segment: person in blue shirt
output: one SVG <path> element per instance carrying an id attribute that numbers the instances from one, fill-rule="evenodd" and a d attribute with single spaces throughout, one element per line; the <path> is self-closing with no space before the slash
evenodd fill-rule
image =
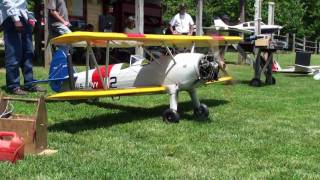
<path id="1" fill-rule="evenodd" d="M 5 48 L 5 56 L 6 78 L 6 85 L 8 92 L 18 95 L 24 95 L 29 91 L 34 92 L 41 91 L 45 91 L 38 86 L 32 85 L 33 77 L 33 67 L 32 60 L 34 55 L 33 53 L 32 32 L 35 21 L 33 14 L 27 10 L 27 4 L 26 0 L 0 0 L 0 23 L 3 27 Z M 23 74 L 24 80 L 24 86 L 20 88 L 20 74 L 19 69 L 20 67 Z"/>

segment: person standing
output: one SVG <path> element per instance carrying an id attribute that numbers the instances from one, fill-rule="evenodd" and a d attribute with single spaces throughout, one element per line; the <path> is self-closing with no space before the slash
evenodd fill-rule
<path id="1" fill-rule="evenodd" d="M 66 5 L 65 0 L 48 0 L 48 4 L 47 7 L 49 11 L 48 24 L 49 22 L 49 30 L 50 36 L 51 38 L 62 35 L 68 33 L 72 32 L 71 31 L 69 28 L 71 25 L 68 18 L 68 11 Z"/>
<path id="2" fill-rule="evenodd" d="M 115 30 L 115 18 L 113 14 L 114 13 L 114 9 L 112 5 L 110 4 L 107 9 L 106 15 L 100 15 L 99 18 L 99 31 L 102 32 L 114 32 Z"/>
<path id="3" fill-rule="evenodd" d="M 123 31 L 125 32 L 123 33 L 137 33 L 135 26 L 135 19 L 131 16 L 129 16 L 126 21 L 126 26 Z"/>
<path id="4" fill-rule="evenodd" d="M 45 91 L 38 86 L 33 85 L 31 82 L 34 81 L 33 76 L 33 66 L 32 62 L 34 54 L 33 53 L 32 31 L 35 24 L 35 19 L 32 13 L 28 11 L 27 6 L 26 0 L 0 0 L 0 23 L 3 27 L 4 34 L 5 52 L 6 81 L 6 87 L 9 93 L 17 95 L 25 95 L 28 91 L 32 92 Z M 19 68 L 21 68 L 24 79 L 24 86 L 20 88 L 20 75 Z"/>
<path id="5" fill-rule="evenodd" d="M 194 22 L 192 18 L 186 11 L 187 7 L 186 4 L 182 3 L 179 7 L 179 13 L 175 15 L 172 19 L 170 23 L 170 27 L 169 27 L 172 34 L 188 35 L 192 35 L 194 30 Z"/>

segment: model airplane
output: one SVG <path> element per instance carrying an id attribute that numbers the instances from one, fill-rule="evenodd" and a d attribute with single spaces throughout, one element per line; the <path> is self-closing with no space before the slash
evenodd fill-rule
<path id="1" fill-rule="evenodd" d="M 87 50 L 86 62 L 87 67 L 85 72 L 75 73 L 70 73 L 67 63 L 67 57 L 63 51 L 56 52 L 52 61 L 48 80 L 52 89 L 60 93 L 49 96 L 48 99 L 57 100 L 69 100 L 132 95 L 162 93 L 168 93 L 170 96 L 170 108 L 164 111 L 163 116 L 163 120 L 169 122 L 179 122 L 178 105 L 178 93 L 181 91 L 187 91 L 191 98 L 194 109 L 195 116 L 200 117 L 208 117 L 209 113 L 207 106 L 199 101 L 196 92 L 196 88 L 201 85 L 208 83 L 225 80 L 230 80 L 230 77 L 223 78 L 218 80 L 217 75 L 219 69 L 217 61 L 218 58 L 213 58 L 203 54 L 194 52 L 194 47 L 209 47 L 213 48 L 222 45 L 241 42 L 241 38 L 236 36 L 199 36 L 165 35 L 135 34 L 109 33 L 81 32 L 75 32 L 52 39 L 51 43 L 58 44 L 70 44 L 74 43 L 85 42 Z M 165 48 L 167 53 L 155 58 L 148 50 L 144 48 L 146 53 L 150 55 L 150 60 L 137 55 L 132 55 L 128 63 L 109 64 L 109 47 L 134 47 L 138 45 L 145 46 L 161 46 Z M 107 48 L 106 65 L 101 67 L 97 65 L 92 46 L 103 46 Z M 192 47 L 190 52 L 173 55 L 169 47 Z M 91 56 L 96 68 L 89 71 L 89 56 Z M 74 81 L 73 85 L 70 82 Z"/>
<path id="2" fill-rule="evenodd" d="M 290 66 L 283 69 L 278 62 L 274 60 L 272 67 L 273 72 L 284 73 L 302 74 L 312 75 L 315 80 L 320 80 L 320 66 L 309 66 L 298 64 L 293 65 L 295 66 Z"/>
<path id="3" fill-rule="evenodd" d="M 211 29 L 219 31 L 234 31 L 241 32 L 249 34 L 253 34 L 255 29 L 255 22 L 253 21 L 246 22 L 242 23 L 232 26 L 226 24 L 221 18 L 217 17 L 215 17 L 214 20 L 214 26 L 208 27 L 203 28 L 206 29 Z M 262 22 L 261 23 L 261 34 L 271 34 L 278 31 L 282 29 L 282 26 L 276 25 L 267 25 Z"/>

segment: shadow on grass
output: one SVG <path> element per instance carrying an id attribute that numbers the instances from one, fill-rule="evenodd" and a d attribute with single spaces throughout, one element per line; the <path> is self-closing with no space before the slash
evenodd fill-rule
<path id="1" fill-rule="evenodd" d="M 262 87 L 273 86 L 277 84 L 266 84 L 264 78 L 262 78 L 261 81 L 261 86 L 256 87 L 258 86 L 252 86 L 250 85 L 251 81 L 252 80 L 236 80 L 236 83 L 239 84 L 247 85 L 251 87 L 257 88 Z"/>
<path id="2" fill-rule="evenodd" d="M 49 127 L 49 131 L 62 131 L 74 134 L 86 130 L 91 130 L 95 129 L 100 128 L 110 127 L 114 125 L 128 123 L 135 121 L 142 121 L 154 117 L 161 117 L 164 110 L 168 108 L 168 105 L 163 105 L 150 108 L 120 105 L 110 103 L 99 102 L 95 103 L 89 103 L 90 105 L 97 106 L 102 108 L 111 109 L 116 109 L 122 112 L 117 113 L 101 115 L 93 118 L 86 118 L 74 120 L 71 120 L 54 124 Z M 205 123 L 210 122 L 210 119 L 204 120 L 197 120 L 194 116 L 189 114 L 185 114 L 184 112 L 192 110 L 191 102 L 180 102 L 179 105 L 179 109 L 180 117 L 184 119 L 201 122 Z M 200 101 L 205 104 L 209 107 L 213 107 L 223 105 L 230 102 L 223 100 L 210 100 L 205 100 Z"/>
<path id="3" fill-rule="evenodd" d="M 302 73 L 298 73 L 296 74 L 283 74 L 287 77 L 311 77 L 313 76 L 308 74 Z"/>

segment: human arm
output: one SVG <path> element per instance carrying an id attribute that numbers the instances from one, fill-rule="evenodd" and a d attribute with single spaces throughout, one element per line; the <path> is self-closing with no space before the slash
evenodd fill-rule
<path id="1" fill-rule="evenodd" d="M 60 14 L 55 10 L 49 9 L 49 11 L 50 15 L 58 21 L 65 25 L 66 26 L 70 26 L 70 22 L 65 20 L 61 15 L 60 17 Z"/>
<path id="2" fill-rule="evenodd" d="M 169 24 L 169 28 L 171 33 L 174 34 L 178 34 L 178 33 L 174 28 L 174 27 L 176 23 L 176 16 L 174 16 L 171 20 Z"/>
<path id="3" fill-rule="evenodd" d="M 194 29 L 194 22 L 191 16 L 190 15 L 188 16 L 189 20 L 189 30 L 188 35 L 193 35 Z"/>
<path id="4" fill-rule="evenodd" d="M 170 25 L 169 28 L 171 33 L 173 34 L 177 34 L 177 31 L 174 30 L 172 25 Z"/>
<path id="5" fill-rule="evenodd" d="M 57 10 L 57 7 L 56 0 L 48 0 L 48 2 L 47 7 L 49 11 L 49 15 L 53 18 L 57 20 L 59 22 L 67 26 L 70 26 L 70 23 L 63 18 L 59 13 Z"/>

